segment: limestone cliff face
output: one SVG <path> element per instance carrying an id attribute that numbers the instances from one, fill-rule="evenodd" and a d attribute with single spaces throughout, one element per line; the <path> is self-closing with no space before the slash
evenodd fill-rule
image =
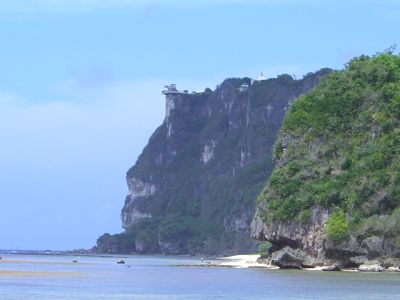
<path id="1" fill-rule="evenodd" d="M 274 247 L 272 250 L 285 248 L 283 247 L 290 246 L 295 249 L 300 248 L 313 255 L 318 255 L 323 246 L 324 236 L 324 226 L 329 216 L 328 210 L 315 206 L 310 209 L 311 212 L 309 221 L 305 224 L 297 219 L 295 219 L 288 221 L 276 221 L 267 225 L 258 217 L 255 218 L 251 224 L 253 237 L 259 240 L 267 240 L 273 243 Z"/>
<path id="2" fill-rule="evenodd" d="M 252 223 L 252 236 L 257 239 L 270 241 L 273 245 L 271 252 L 272 256 L 281 257 L 283 253 L 296 254 L 308 265 L 335 263 L 345 267 L 357 267 L 363 264 L 379 263 L 385 266 L 400 264 L 400 166 L 400 98 L 398 93 L 400 86 L 400 57 L 387 53 L 383 53 L 372 57 L 362 56 L 351 61 L 345 70 L 333 72 L 327 76 L 310 92 L 296 100 L 286 115 L 275 145 L 274 154 L 274 169 L 264 190 L 259 197 L 256 215 Z"/>
<path id="3" fill-rule="evenodd" d="M 325 69 L 318 72 L 309 74 L 299 81 L 288 75 L 283 75 L 273 79 L 252 82 L 249 78 L 237 79 L 227 79 L 213 91 L 207 89 L 202 93 L 172 93 L 166 95 L 166 113 L 164 123 L 154 132 L 135 165 L 127 172 L 128 193 L 121 213 L 122 223 L 126 233 L 131 235 L 135 245 L 129 251 L 146 252 L 160 252 L 169 254 L 188 253 L 229 253 L 254 250 L 255 243 L 250 237 L 250 224 L 254 214 L 256 197 L 262 189 L 271 171 L 273 145 L 284 116 L 290 105 L 291 101 L 312 88 L 329 70 Z"/>

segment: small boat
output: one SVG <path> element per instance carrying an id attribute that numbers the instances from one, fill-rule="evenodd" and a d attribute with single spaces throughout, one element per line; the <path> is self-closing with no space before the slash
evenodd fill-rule
<path id="1" fill-rule="evenodd" d="M 125 262 L 122 258 L 121 260 L 117 261 L 117 264 L 125 264 Z"/>

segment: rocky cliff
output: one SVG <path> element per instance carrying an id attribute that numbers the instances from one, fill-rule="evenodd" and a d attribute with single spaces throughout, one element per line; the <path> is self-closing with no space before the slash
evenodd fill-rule
<path id="1" fill-rule="evenodd" d="M 362 56 L 354 59 L 347 64 L 345 70 L 333 72 L 324 78 L 312 91 L 296 100 L 285 118 L 274 148 L 274 170 L 265 189 L 259 196 L 256 215 L 252 223 L 252 237 L 269 241 L 274 245 L 270 250 L 273 260 L 284 255 L 296 265 L 337 264 L 342 267 L 354 267 L 379 264 L 383 266 L 400 265 L 400 166 L 400 57 L 386 51 L 373 57 Z"/>
<path id="2" fill-rule="evenodd" d="M 324 69 L 315 73 L 310 73 L 298 81 L 287 75 L 281 75 L 274 79 L 253 81 L 249 78 L 237 79 L 227 79 L 213 91 L 207 88 L 203 93 L 166 92 L 166 113 L 164 122 L 154 133 L 135 164 L 127 173 L 128 194 L 121 214 L 124 233 L 115 236 L 103 235 L 98 241 L 99 252 L 133 252 L 146 253 L 159 252 L 167 254 L 200 253 L 233 253 L 254 251 L 255 242 L 250 237 L 250 224 L 255 212 L 255 200 L 265 184 L 272 169 L 272 154 L 274 142 L 284 116 L 293 99 L 310 90 L 330 70 Z"/>

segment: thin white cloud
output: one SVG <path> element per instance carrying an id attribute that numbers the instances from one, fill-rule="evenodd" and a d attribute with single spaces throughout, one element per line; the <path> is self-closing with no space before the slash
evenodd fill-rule
<path id="1" fill-rule="evenodd" d="M 28 130 L 42 130 L 42 132 L 51 131 L 56 127 L 60 129 L 72 131 L 77 128 L 67 128 L 72 122 L 81 128 L 101 126 L 107 120 L 107 126 L 120 128 L 122 123 L 126 126 L 131 122 L 123 119 L 129 116 L 133 117 L 131 128 L 149 125 L 153 128 L 162 121 L 162 106 L 159 102 L 163 100 L 160 90 L 163 84 L 158 81 L 122 81 L 99 85 L 89 85 L 78 80 L 67 80 L 54 85 L 50 92 L 59 96 L 55 97 L 64 100 L 44 101 L 38 101 L 25 98 L 11 92 L 0 92 L 0 128 L 24 127 Z M 156 112 L 152 120 L 142 116 L 152 111 Z"/>
<path id="2" fill-rule="evenodd" d="M 3 108 L 7 106 L 16 105 L 23 102 L 23 98 L 19 96 L 15 93 L 6 91 L 0 91 L 0 108 Z"/>

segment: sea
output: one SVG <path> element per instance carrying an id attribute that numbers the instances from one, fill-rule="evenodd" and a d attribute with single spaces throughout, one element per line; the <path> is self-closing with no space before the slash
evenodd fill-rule
<path id="1" fill-rule="evenodd" d="M 202 263 L 199 257 L 131 256 L 118 257 L 112 256 L 81 256 L 30 255 L 6 254 L 0 261 L 0 300 L 23 300 L 86 299 L 144 299 L 148 300 L 185 299 L 219 299 L 223 300 L 246 299 L 361 299 L 400 299 L 400 273 L 329 272 L 300 270 L 275 270 L 239 268 L 211 267 L 196 266 Z M 117 264 L 120 259 L 124 260 L 126 264 Z"/>

